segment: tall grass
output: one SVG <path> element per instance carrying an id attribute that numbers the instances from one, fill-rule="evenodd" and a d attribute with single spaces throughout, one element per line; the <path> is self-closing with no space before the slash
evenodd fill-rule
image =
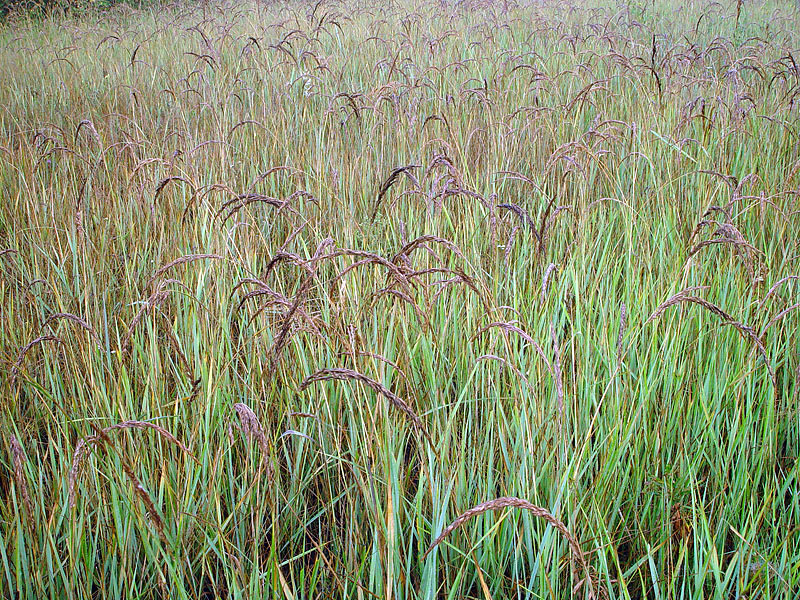
<path id="1" fill-rule="evenodd" d="M 800 491 L 798 480 L 800 345 L 800 144 L 800 14 L 792 3 L 618 3 L 323 0 L 317 3 L 193 3 L 28 20 L 19 14 L 0 32 L 0 395 L 0 596 L 27 598 L 713 598 L 795 598 L 800 590 Z"/>

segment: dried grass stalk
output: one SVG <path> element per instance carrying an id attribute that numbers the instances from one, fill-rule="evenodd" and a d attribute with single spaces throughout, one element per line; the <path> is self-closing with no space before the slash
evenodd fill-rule
<path id="1" fill-rule="evenodd" d="M 427 243 L 434 242 L 442 245 L 450 250 L 466 263 L 468 263 L 467 259 L 457 245 L 443 238 L 431 235 L 425 235 L 417 238 L 405 244 L 395 256 L 391 260 L 391 262 L 397 264 L 403 257 L 407 257 L 415 250 Z"/>
<path id="2" fill-rule="evenodd" d="M 672 296 L 656 308 L 649 318 L 645 321 L 645 325 L 657 318 L 672 306 L 683 303 L 697 304 L 723 320 L 723 325 L 731 325 L 746 339 L 754 344 L 763 357 L 776 393 L 778 393 L 776 376 L 772 367 L 764 345 L 762 341 L 753 328 L 736 320 L 722 309 L 714 304 L 696 296 L 691 296 L 688 292 L 697 288 L 689 288 Z"/>
<path id="3" fill-rule="evenodd" d="M 233 407 L 239 417 L 242 432 L 250 439 L 254 439 L 261 449 L 262 455 L 262 465 L 266 468 L 269 480 L 271 480 L 273 474 L 271 465 L 269 461 L 270 453 L 270 446 L 262 425 L 257 417 L 250 407 L 243 403 L 236 403 Z"/>
<path id="4" fill-rule="evenodd" d="M 359 250 L 347 249 L 339 249 L 331 254 L 327 255 L 327 258 L 335 258 L 341 256 L 351 256 L 361 258 L 368 259 L 375 264 L 378 264 L 386 268 L 401 282 L 406 282 L 406 278 L 402 270 L 397 265 L 374 253 Z"/>
<path id="5" fill-rule="evenodd" d="M 351 340 L 351 352 L 340 352 L 339 356 L 352 356 L 355 362 L 356 356 L 361 356 L 371 358 L 389 365 L 399 373 L 406 381 L 410 381 L 404 372 L 397 363 L 381 355 L 369 352 L 357 350 L 355 349 L 355 345 Z"/>
<path id="6" fill-rule="evenodd" d="M 103 434 L 118 430 L 135 429 L 143 430 L 148 429 L 154 431 L 169 442 L 176 446 L 194 460 L 196 460 L 191 451 L 171 433 L 164 428 L 154 423 L 150 422 L 132 420 L 128 420 L 117 424 L 112 425 L 102 429 Z"/>
<path id="7" fill-rule="evenodd" d="M 75 132 L 74 137 L 74 141 L 77 142 L 78 137 L 82 127 L 86 126 L 88 131 L 90 131 L 94 139 L 99 142 L 100 141 L 100 137 L 92 121 L 87 119 L 83 119 L 78 125 Z"/>
<path id="8" fill-rule="evenodd" d="M 337 291 L 339 283 L 344 277 L 346 275 L 359 267 L 369 264 L 375 264 L 372 259 L 367 258 L 365 259 L 359 260 L 347 266 L 331 279 L 329 285 L 329 296 L 331 296 Z"/>
<path id="9" fill-rule="evenodd" d="M 415 301 L 412 297 L 398 289 L 391 287 L 387 287 L 378 290 L 372 294 L 370 307 L 373 307 L 382 296 L 389 295 L 396 297 L 408 304 L 413 308 L 420 322 L 423 323 L 426 330 L 428 326 L 428 320 L 426 314 Z"/>
<path id="10" fill-rule="evenodd" d="M 177 280 L 171 279 L 161 282 L 150 296 L 140 307 L 130 324 L 126 333 L 119 344 L 123 354 L 127 353 L 130 349 L 131 340 L 134 331 L 143 318 L 145 314 L 154 310 L 166 300 L 170 292 L 164 289 L 168 283 L 177 282 Z"/>
<path id="11" fill-rule="evenodd" d="M 783 318 L 789 313 L 796 309 L 800 308 L 800 303 L 795 303 L 797 304 L 792 305 L 781 311 L 772 318 L 764 327 L 761 332 L 760 336 L 763 337 L 767 330 L 772 326 L 778 321 Z"/>
<path id="12" fill-rule="evenodd" d="M 522 224 L 523 226 L 527 227 L 541 245 L 541 239 L 539 234 L 536 229 L 534 221 L 528 212 L 523 208 L 518 205 L 511 203 L 498 204 L 497 207 L 498 208 L 507 210 L 515 214 Z"/>
<path id="13" fill-rule="evenodd" d="M 693 247 L 688 253 L 688 257 L 691 257 L 698 253 L 702 248 L 713 245 L 722 244 L 730 244 L 737 248 L 743 248 L 751 252 L 760 253 L 760 251 L 748 242 L 741 240 L 727 238 L 723 237 L 724 238 L 714 238 L 700 242 Z"/>
<path id="14" fill-rule="evenodd" d="M 290 252 L 282 251 L 278 251 L 270 260 L 265 267 L 261 280 L 266 281 L 269 276 L 275 268 L 283 262 L 294 264 L 305 270 L 310 276 L 315 276 L 315 265 L 309 261 L 305 260 L 298 255 Z"/>
<path id="15" fill-rule="evenodd" d="M 690 259 L 701 250 L 706 247 L 713 245 L 725 244 L 733 246 L 734 251 L 744 264 L 751 277 L 756 278 L 756 268 L 757 264 L 754 258 L 762 253 L 745 239 L 743 235 L 733 226 L 725 224 L 719 224 L 716 234 L 721 236 L 700 242 L 690 249 L 687 259 Z"/>
<path id="16" fill-rule="evenodd" d="M 563 427 L 564 417 L 564 401 L 563 378 L 561 367 L 560 352 L 559 343 L 557 338 L 555 326 L 551 324 L 550 330 L 553 347 L 554 356 L 553 367 L 553 375 L 556 388 L 557 398 L 557 406 L 559 418 L 559 430 Z"/>
<path id="17" fill-rule="evenodd" d="M 504 262 L 507 266 L 515 241 L 516 235 L 519 230 L 519 226 L 515 226 L 510 233 L 505 245 L 504 254 Z"/>
<path id="18" fill-rule="evenodd" d="M 121 462 L 124 471 L 131 483 L 135 493 L 143 504 L 148 515 L 155 526 L 162 543 L 167 544 L 164 523 L 156 507 L 155 503 L 150 496 L 146 489 L 136 475 L 126 459 L 123 456 Z"/>
<path id="19" fill-rule="evenodd" d="M 222 204 L 214 216 L 215 221 L 225 213 L 220 223 L 224 223 L 240 210 L 251 204 L 257 203 L 266 204 L 275 208 L 281 209 L 285 207 L 289 204 L 289 200 L 284 200 L 260 194 L 252 193 L 247 193 L 238 195 Z"/>
<path id="20" fill-rule="evenodd" d="M 49 335 L 44 335 L 36 338 L 24 346 L 20 351 L 16 360 L 10 370 L 10 383 L 13 385 L 16 381 L 18 375 L 23 361 L 28 352 L 35 346 L 46 341 L 53 341 L 58 343 L 62 343 L 61 339 L 55 336 Z"/>
<path id="21" fill-rule="evenodd" d="M 163 266 L 156 271 L 147 282 L 146 287 L 148 287 L 160 276 L 173 267 L 200 260 L 210 259 L 213 260 L 224 260 L 224 257 L 216 254 L 193 254 L 183 256 L 176 259 Z"/>
<path id="22" fill-rule="evenodd" d="M 503 365 L 511 369 L 518 378 L 522 381 L 530 388 L 530 384 L 527 379 L 521 371 L 515 366 L 511 362 L 504 358 L 496 355 L 490 354 L 480 355 L 476 360 L 476 362 L 491 360 L 499 362 Z"/>
<path id="23" fill-rule="evenodd" d="M 428 274 L 451 274 L 455 276 L 451 278 L 434 281 L 429 285 L 437 285 L 441 286 L 430 300 L 430 306 L 434 305 L 441 294 L 449 285 L 461 284 L 465 285 L 469 288 L 477 295 L 487 313 L 491 310 L 491 305 L 488 299 L 488 292 L 480 287 L 477 281 L 465 273 L 462 269 L 458 268 L 451 269 L 447 268 L 433 268 L 410 272 L 406 277 L 410 280 Z"/>
<path id="24" fill-rule="evenodd" d="M 77 325 L 89 333 L 98 344 L 100 343 L 99 337 L 93 328 L 82 318 L 72 313 L 57 313 L 49 316 L 43 323 L 42 327 L 44 327 L 55 321 L 63 320 L 67 320 Z"/>
<path id="25" fill-rule="evenodd" d="M 255 439 L 262 450 L 265 456 L 268 456 L 269 448 L 269 444 L 260 422 L 254 412 L 245 403 L 236 403 L 233 407 L 240 419 L 242 431 L 248 436 Z"/>
<path id="26" fill-rule="evenodd" d="M 537 353 L 547 365 L 549 371 L 553 374 L 553 366 L 542 348 L 529 334 L 517 326 L 511 323 L 498 321 L 499 322 L 493 322 L 483 327 L 477 332 L 473 336 L 471 339 L 474 340 L 484 333 L 493 328 L 499 328 L 505 332 L 512 332 L 518 335 L 533 346 Z"/>
<path id="27" fill-rule="evenodd" d="M 558 216 L 564 212 L 569 212 L 574 214 L 572 206 L 568 205 L 558 205 L 546 219 L 543 219 L 540 235 L 541 240 L 540 245 L 540 251 L 544 250 L 550 237 L 550 232 L 552 229 Z"/>
<path id="28" fill-rule="evenodd" d="M 289 308 L 293 305 L 291 301 L 265 284 L 256 280 L 250 281 L 260 286 L 256 289 L 246 293 L 242 297 L 234 312 L 240 311 L 246 302 L 251 299 L 265 296 L 269 297 L 268 305 L 273 303 L 284 307 Z M 244 282 L 240 282 L 240 285 Z"/>
<path id="29" fill-rule="evenodd" d="M 486 512 L 508 508 L 515 508 L 529 511 L 535 516 L 543 519 L 552 526 L 567 540 L 573 558 L 588 576 L 589 570 L 588 564 L 577 540 L 569 531 L 564 523 L 555 517 L 548 511 L 525 500 L 514 497 L 503 497 L 481 503 L 466 511 L 449 524 L 428 548 L 423 556 L 423 559 L 437 546 L 456 529 L 471 519 Z"/>
<path id="30" fill-rule="evenodd" d="M 193 195 L 196 195 L 197 191 L 196 187 L 193 183 L 186 179 L 182 177 L 178 176 L 171 176 L 163 179 L 158 183 L 156 188 L 154 197 L 153 201 L 154 205 L 159 196 L 168 183 L 172 181 L 180 181 L 188 185 L 192 190 Z"/>
<path id="31" fill-rule="evenodd" d="M 74 452 L 71 467 L 68 474 L 68 497 L 70 507 L 74 507 L 76 502 L 75 488 L 84 460 L 91 454 L 92 450 L 105 442 L 114 447 L 107 434 L 113 431 L 130 429 L 153 430 L 166 440 L 179 448 L 197 463 L 197 460 L 188 448 L 166 429 L 156 424 L 148 422 L 129 420 L 100 429 L 96 429 L 97 433 L 83 438 L 78 443 Z"/>
<path id="32" fill-rule="evenodd" d="M 33 518 L 33 506 L 28 489 L 27 480 L 24 470 L 25 456 L 23 449 L 17 438 L 13 434 L 9 434 L 8 439 L 11 450 L 14 467 L 14 477 L 17 489 L 29 518 Z"/>
<path id="33" fill-rule="evenodd" d="M 703 289 L 707 289 L 706 287 L 698 286 L 687 288 L 671 296 L 655 309 L 645 322 L 645 325 L 659 317 L 668 308 L 682 302 L 689 297 L 696 298 L 690 293 Z M 723 315 L 727 313 L 722 312 L 720 308 Z"/>
<path id="34" fill-rule="evenodd" d="M 800 275 L 790 275 L 782 278 L 777 281 L 768 291 L 759 303 L 759 306 L 763 306 L 763 305 L 777 290 L 782 284 L 786 282 L 791 280 L 800 279 Z"/>
<path id="35" fill-rule="evenodd" d="M 95 435 L 80 439 L 74 452 L 71 467 L 68 474 L 68 499 L 70 507 L 74 507 L 76 502 L 75 487 L 78 478 L 80 474 L 82 465 L 85 458 L 91 453 L 93 449 L 99 442 L 99 437 Z"/>
<path id="36" fill-rule="evenodd" d="M 389 176 L 387 178 L 382 184 L 379 189 L 374 207 L 370 219 L 374 222 L 383 197 L 396 182 L 401 174 L 404 174 L 419 188 L 419 183 L 412 173 L 413 170 L 421 167 L 421 165 L 408 165 L 393 169 Z"/>
<path id="37" fill-rule="evenodd" d="M 550 263 L 546 268 L 542 278 L 541 295 L 541 302 L 544 303 L 546 299 L 548 289 L 549 279 L 553 271 L 557 269 L 557 265 L 554 263 Z"/>
<path id="38" fill-rule="evenodd" d="M 622 348 L 623 338 L 627 325 L 627 308 L 624 302 L 621 304 L 620 319 L 619 330 L 616 349 L 616 358 L 618 363 L 621 362 L 622 354 L 623 350 Z"/>
<path id="39" fill-rule="evenodd" d="M 453 271 L 455 272 L 459 280 L 473 291 L 480 299 L 486 312 L 490 311 L 489 292 L 484 288 L 479 288 L 478 281 L 469 276 L 460 268 L 456 267 Z"/>
<path id="40" fill-rule="evenodd" d="M 299 311 L 307 293 L 313 282 L 313 276 L 309 275 L 303 280 L 291 306 L 284 317 L 283 322 L 274 342 L 268 353 L 268 363 L 267 370 L 271 371 L 277 364 L 283 351 L 289 342 L 292 323 L 295 314 Z"/>
<path id="41" fill-rule="evenodd" d="M 381 384 L 354 370 L 343 368 L 332 368 L 318 371 L 304 379 L 300 386 L 300 391 L 304 390 L 314 382 L 330 380 L 354 380 L 363 384 L 384 397 L 393 406 L 399 410 L 411 421 L 413 425 L 425 435 L 430 441 L 430 437 L 422 421 L 408 404 L 403 400 Z"/>

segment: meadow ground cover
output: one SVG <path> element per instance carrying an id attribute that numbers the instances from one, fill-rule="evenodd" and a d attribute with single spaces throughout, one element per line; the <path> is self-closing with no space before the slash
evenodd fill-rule
<path id="1" fill-rule="evenodd" d="M 693 598 L 796 598 L 800 593 L 800 489 L 798 482 L 800 343 L 800 10 L 790 2 L 463 2 L 324 0 L 315 3 L 195 3 L 9 17 L 0 36 L 0 596 L 25 598 Z"/>

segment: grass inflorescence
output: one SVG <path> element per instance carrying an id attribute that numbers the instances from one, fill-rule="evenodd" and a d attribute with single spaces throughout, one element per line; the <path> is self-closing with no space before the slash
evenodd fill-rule
<path id="1" fill-rule="evenodd" d="M 796 598 L 800 586 L 799 384 L 800 372 L 800 15 L 796 3 L 476 1 L 224 1 L 10 17 L 0 35 L 0 596 L 26 598 L 620 598 Z"/>

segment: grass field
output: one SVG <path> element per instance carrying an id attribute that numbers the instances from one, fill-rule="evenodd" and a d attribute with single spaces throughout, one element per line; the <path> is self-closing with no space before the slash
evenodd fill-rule
<path id="1" fill-rule="evenodd" d="M 7 598 L 353 598 L 357 599 L 800 598 L 800 414 L 800 8 L 794 2 L 479 2 L 324 0 L 319 2 L 194 4 L 12 18 L 0 32 L 0 596 Z"/>

